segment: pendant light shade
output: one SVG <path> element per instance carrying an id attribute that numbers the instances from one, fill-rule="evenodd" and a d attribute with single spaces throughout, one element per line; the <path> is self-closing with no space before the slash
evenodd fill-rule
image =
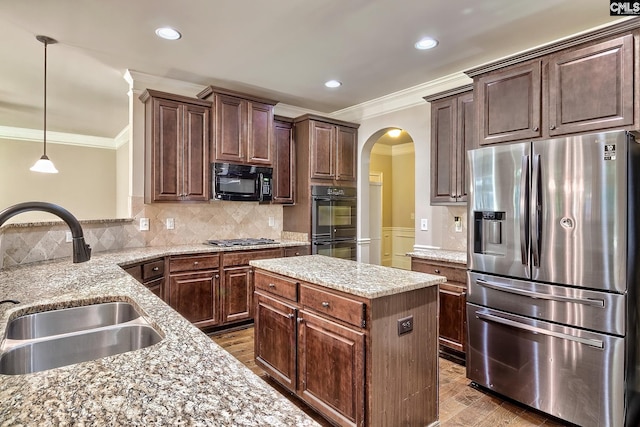
<path id="1" fill-rule="evenodd" d="M 44 127 L 43 125 L 44 132 L 43 143 L 44 151 L 42 156 L 30 169 L 31 171 L 45 173 L 58 173 L 58 171 L 51 160 L 47 157 L 46 150 L 46 135 L 47 101 L 47 45 L 57 43 L 56 40 L 46 36 L 38 35 L 36 39 L 44 44 Z"/>

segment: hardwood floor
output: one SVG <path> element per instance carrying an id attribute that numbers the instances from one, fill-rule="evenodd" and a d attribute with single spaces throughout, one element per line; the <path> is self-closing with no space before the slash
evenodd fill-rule
<path id="1" fill-rule="evenodd" d="M 535 426 L 556 427 L 568 425 L 546 415 L 512 402 L 504 400 L 492 394 L 471 386 L 465 375 L 465 367 L 446 358 L 439 357 L 439 418 L 441 427 L 492 427 L 505 426 L 516 427 Z M 289 392 L 267 376 L 264 371 L 255 364 L 253 349 L 254 342 L 253 337 L 254 330 L 252 326 L 245 329 L 227 332 L 210 336 L 213 340 L 228 351 L 255 373 L 261 377 L 308 414 L 322 426 L 330 427 L 329 423 Z"/>

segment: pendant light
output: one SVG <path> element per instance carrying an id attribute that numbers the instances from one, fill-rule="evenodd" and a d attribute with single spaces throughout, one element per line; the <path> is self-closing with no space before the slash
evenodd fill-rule
<path id="1" fill-rule="evenodd" d="M 46 173 L 58 173 L 58 171 L 51 160 L 47 157 L 46 150 L 46 128 L 47 106 L 46 100 L 47 98 L 47 45 L 57 43 L 56 40 L 46 36 L 38 35 L 36 39 L 44 44 L 44 136 L 43 140 L 44 148 L 44 152 L 42 156 L 30 169 L 32 171 Z"/>

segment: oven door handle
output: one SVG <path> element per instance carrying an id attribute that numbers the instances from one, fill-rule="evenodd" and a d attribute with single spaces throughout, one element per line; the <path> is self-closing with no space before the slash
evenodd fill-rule
<path id="1" fill-rule="evenodd" d="M 316 242 L 318 241 L 312 243 L 317 246 L 322 245 L 331 245 L 335 243 L 333 242 Z"/>
<path id="2" fill-rule="evenodd" d="M 520 289 L 513 288 L 505 285 L 494 283 L 481 279 L 477 279 L 476 284 L 483 287 L 499 291 L 520 295 L 536 299 L 541 299 L 554 301 L 576 303 L 600 308 L 604 308 L 605 304 L 604 300 L 600 299 L 578 298 L 556 295 L 552 295 Z"/>
<path id="3" fill-rule="evenodd" d="M 476 318 L 509 326 L 514 328 L 524 330 L 536 334 L 540 334 L 571 341 L 597 348 L 604 348 L 604 343 L 600 340 L 577 337 L 575 336 L 559 332 L 551 331 L 546 329 L 525 324 L 515 321 L 486 313 L 476 312 Z"/>

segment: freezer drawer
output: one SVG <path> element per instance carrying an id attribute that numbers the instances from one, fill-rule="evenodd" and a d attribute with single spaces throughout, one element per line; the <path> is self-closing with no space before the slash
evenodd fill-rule
<path id="1" fill-rule="evenodd" d="M 467 375 L 469 379 L 496 392 L 570 422 L 585 426 L 624 426 L 624 338 L 594 333 L 502 312 L 467 303 L 468 328 Z"/>
<path id="2" fill-rule="evenodd" d="M 467 301 L 472 303 L 497 309 L 516 314 L 590 330 L 622 336 L 626 335 L 626 295 L 575 288 L 558 285 L 551 285 L 473 272 L 468 272 L 468 292 Z"/>

